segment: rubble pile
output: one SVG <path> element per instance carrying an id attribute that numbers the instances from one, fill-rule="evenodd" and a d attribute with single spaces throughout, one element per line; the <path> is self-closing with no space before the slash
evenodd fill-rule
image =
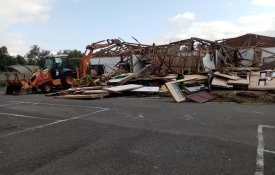
<path id="1" fill-rule="evenodd" d="M 96 59 L 109 58 L 107 59 L 120 58 L 111 71 L 93 78 L 94 84 L 90 87 L 69 88 L 70 89 L 54 93 L 47 95 L 53 95 L 57 98 L 85 98 L 92 99 L 116 96 L 116 95 L 137 94 L 157 94 L 169 92 L 176 102 L 180 102 L 188 100 L 201 103 L 215 99 L 216 95 L 211 92 L 218 90 L 236 91 L 240 94 L 248 94 L 253 95 L 252 91 L 262 91 L 270 93 L 275 91 L 275 38 L 271 37 L 252 34 L 248 34 L 234 38 L 211 41 L 199 38 L 192 38 L 175 42 L 165 45 L 148 45 L 123 42 L 119 45 L 115 45 L 102 49 L 94 54 L 91 63 Z"/>

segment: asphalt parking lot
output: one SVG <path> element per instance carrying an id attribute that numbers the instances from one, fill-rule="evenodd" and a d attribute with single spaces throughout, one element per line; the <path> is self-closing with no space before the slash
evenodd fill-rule
<path id="1" fill-rule="evenodd" d="M 38 94 L 34 95 L 12 96 L 0 95 L 0 174 L 6 175 L 23 174 L 33 175 L 42 174 L 82 175 L 87 174 L 117 174 L 121 175 L 128 174 L 192 175 L 205 174 L 213 175 L 264 174 L 275 174 L 275 110 L 274 105 L 222 103 L 207 103 L 203 104 L 189 103 L 174 103 L 168 98 L 148 97 L 144 98 L 128 97 L 109 98 L 98 100 L 68 100 L 56 99 Z"/>

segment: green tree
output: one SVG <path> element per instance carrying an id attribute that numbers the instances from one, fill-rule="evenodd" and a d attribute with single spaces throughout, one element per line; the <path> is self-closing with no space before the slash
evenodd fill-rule
<path id="1" fill-rule="evenodd" d="M 17 55 L 16 58 L 18 64 L 22 65 L 26 65 L 27 64 L 27 60 L 22 56 L 21 55 Z"/>
<path id="2" fill-rule="evenodd" d="M 44 67 L 45 62 L 46 58 L 46 56 L 50 54 L 50 51 L 46 50 L 41 50 L 38 56 L 37 63 L 38 66 L 40 67 Z"/>
<path id="3" fill-rule="evenodd" d="M 80 58 L 84 55 L 81 53 L 82 52 L 75 49 L 73 50 L 64 50 L 62 54 L 67 54 L 68 56 L 69 63 L 71 67 L 71 68 L 75 70 L 77 66 L 78 68 L 80 64 Z"/>
<path id="4" fill-rule="evenodd" d="M 0 46 L 0 71 L 6 71 L 6 66 L 8 66 L 12 65 L 17 64 L 17 60 L 16 58 L 11 56 L 8 54 L 8 50 L 6 46 L 2 46 L 1 48 Z"/>
<path id="5" fill-rule="evenodd" d="M 38 56 L 40 51 L 40 47 L 39 49 L 38 45 L 34 45 L 29 48 L 31 48 L 29 52 L 27 54 L 27 61 L 29 65 L 38 65 L 36 64 L 37 62 Z"/>
<path id="6" fill-rule="evenodd" d="M 50 54 L 50 51 L 41 49 L 38 45 L 33 45 L 30 50 L 27 54 L 27 58 L 28 64 L 32 65 L 36 65 L 40 67 L 43 67 L 45 62 L 45 57 Z"/>
<path id="7" fill-rule="evenodd" d="M 83 56 L 83 54 L 81 53 L 82 52 L 75 49 L 73 50 L 65 50 L 64 49 L 63 54 L 67 54 L 68 56 L 68 58 L 79 58 Z"/>

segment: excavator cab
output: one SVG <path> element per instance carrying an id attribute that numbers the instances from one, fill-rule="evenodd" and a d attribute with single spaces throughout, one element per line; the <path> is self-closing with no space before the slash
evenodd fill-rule
<path id="1" fill-rule="evenodd" d="M 71 86 L 73 82 L 73 78 L 75 77 L 75 73 L 74 72 L 71 68 L 68 59 L 68 55 L 62 54 L 64 55 L 51 55 L 46 58 L 45 63 L 43 69 L 44 72 L 48 72 L 50 79 L 50 81 L 45 82 L 41 85 L 41 89 L 42 91 L 48 93 L 46 92 L 51 91 L 51 87 L 49 86 L 61 86 L 66 89 L 67 88 L 71 87 Z M 49 88 L 44 88 L 44 86 L 45 85 Z"/>
<path id="2" fill-rule="evenodd" d="M 71 69 L 71 67 L 68 60 L 68 56 L 66 55 L 58 55 L 54 56 L 48 56 L 45 61 L 44 67 L 43 68 L 44 70 L 48 69 L 50 70 L 53 77 L 55 78 L 59 78 L 63 71 L 63 69 Z"/>

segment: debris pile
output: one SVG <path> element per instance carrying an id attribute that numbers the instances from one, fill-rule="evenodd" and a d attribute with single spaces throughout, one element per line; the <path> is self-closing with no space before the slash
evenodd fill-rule
<path id="1" fill-rule="evenodd" d="M 55 98 L 91 98 L 89 99 L 109 97 L 119 94 L 121 95 L 142 93 L 147 94 L 156 94 L 169 92 L 176 102 L 181 102 L 187 100 L 195 101 L 200 103 L 212 100 L 217 97 L 211 93 L 214 90 L 231 90 L 252 94 L 248 91 L 265 91 L 270 92 L 275 90 L 275 38 L 253 34 L 247 34 L 239 37 L 212 41 L 194 37 L 164 45 L 147 45 L 139 43 L 130 43 L 121 41 L 119 45 L 113 45 L 104 48 L 94 53 L 90 62 L 92 66 L 97 69 L 102 68 L 102 70 L 93 72 L 104 72 L 100 75 L 93 75 L 92 80 L 93 83 L 89 83 L 91 87 L 72 88 L 52 94 L 47 94 L 58 96 Z M 107 62 L 114 62 L 114 60 L 118 60 L 113 67 Z M 103 67 L 108 67 L 111 71 L 107 72 Z"/>

